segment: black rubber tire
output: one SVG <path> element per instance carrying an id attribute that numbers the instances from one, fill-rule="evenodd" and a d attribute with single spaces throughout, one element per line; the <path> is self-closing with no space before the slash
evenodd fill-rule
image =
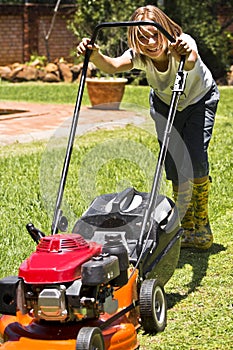
<path id="1" fill-rule="evenodd" d="M 76 345 L 76 350 L 105 350 L 105 347 L 103 337 L 101 331 L 98 327 L 85 327 L 81 328 L 77 336 Z"/>
<path id="2" fill-rule="evenodd" d="M 140 313 L 141 323 L 146 333 L 155 333 L 162 332 L 165 328 L 167 324 L 167 303 L 165 293 L 163 288 L 156 279 L 149 279 L 142 282 L 140 290 Z"/>

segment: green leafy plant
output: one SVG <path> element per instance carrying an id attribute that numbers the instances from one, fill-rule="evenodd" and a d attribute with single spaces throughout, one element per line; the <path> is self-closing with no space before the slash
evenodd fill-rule
<path id="1" fill-rule="evenodd" d="M 30 57 L 30 61 L 28 63 L 30 64 L 36 61 L 40 62 L 38 63 L 41 64 L 43 66 L 47 64 L 47 57 L 45 56 L 39 56 L 36 54 L 32 54 Z"/>

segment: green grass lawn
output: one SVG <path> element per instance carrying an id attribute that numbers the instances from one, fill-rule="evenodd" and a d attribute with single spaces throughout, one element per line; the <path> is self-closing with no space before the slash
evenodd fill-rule
<path id="1" fill-rule="evenodd" d="M 209 251 L 201 252 L 189 249 L 181 251 L 179 263 L 173 276 L 165 287 L 168 303 L 168 323 L 164 332 L 157 335 L 145 335 L 141 329 L 138 334 L 142 350 L 197 350 L 201 349 L 220 350 L 232 349 L 233 329 L 233 266 L 232 262 L 233 250 L 232 236 L 233 220 L 233 203 L 232 199 L 233 187 L 233 146 L 232 123 L 232 88 L 220 88 L 221 100 L 219 105 L 214 133 L 209 149 L 211 174 L 213 180 L 210 196 L 210 218 L 215 242 Z M 46 142 L 35 142 L 27 145 L 15 144 L 0 148 L 1 181 L 0 202 L 0 250 L 0 277 L 17 273 L 19 264 L 35 249 L 35 245 L 26 232 L 25 226 L 28 222 L 32 222 L 43 231 L 50 233 L 52 211 L 59 178 L 61 160 L 65 149 L 56 143 L 53 151 Z M 87 206 L 91 196 L 118 190 L 129 184 L 134 186 L 139 190 L 149 190 L 151 177 L 151 165 L 156 157 L 158 149 L 154 135 L 139 127 L 128 125 L 125 129 L 100 130 L 90 134 L 85 134 L 76 141 L 67 184 L 67 190 L 64 197 L 64 210 L 70 211 L 72 220 L 80 216 Z M 47 102 L 59 103 L 73 103 L 75 99 L 74 85 L 55 85 L 47 95 Z M 123 102 L 137 104 L 140 100 L 146 107 L 148 88 L 127 86 Z M 0 84 L 0 100 L 26 99 L 28 92 L 21 93 L 19 85 Z M 32 93 L 31 101 L 46 102 L 44 91 L 40 96 Z M 95 178 L 88 174 L 91 167 L 94 172 Z M 12 87 L 17 98 L 13 98 L 10 91 Z M 169 184 L 164 184 L 165 191 L 169 191 Z M 113 146 L 113 157 L 110 152 L 109 146 Z M 67 95 L 67 101 L 62 99 Z M 105 161 L 100 163 L 104 156 Z M 25 84 L 27 90 L 29 85 Z"/>
<path id="2" fill-rule="evenodd" d="M 23 101 L 43 103 L 74 104 L 77 96 L 78 88 L 78 84 L 54 83 L 40 83 L 36 82 L 20 83 L 16 83 L 14 84 L 6 82 L 2 82 L 0 85 L 0 100 Z M 140 106 L 148 106 L 148 97 L 144 98 L 148 92 L 149 88 L 145 86 L 139 86 L 135 89 L 133 86 L 127 85 L 126 88 L 123 102 L 127 102 L 139 104 L 140 100 Z M 87 93 L 86 89 L 85 89 L 82 102 L 83 105 L 90 105 L 90 102 Z"/>

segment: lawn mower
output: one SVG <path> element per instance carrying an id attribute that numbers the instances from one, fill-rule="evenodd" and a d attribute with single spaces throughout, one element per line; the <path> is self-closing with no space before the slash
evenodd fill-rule
<path id="1" fill-rule="evenodd" d="M 0 279 L 0 333 L 2 338 L 1 349 L 29 350 L 34 349 L 56 350 L 60 349 L 73 350 L 132 350 L 138 348 L 137 329 L 141 326 L 145 332 L 154 333 L 164 331 L 167 320 L 167 307 L 164 286 L 174 273 L 179 258 L 181 230 L 178 212 L 173 201 L 167 197 L 159 194 L 162 170 L 167 152 L 170 134 L 176 111 L 178 100 L 184 89 L 185 72 L 183 74 L 184 58 L 182 56 L 174 84 L 167 123 L 155 170 L 151 193 L 140 192 L 131 186 L 118 193 L 108 193 L 96 197 L 85 212 L 76 222 L 71 233 L 64 233 L 67 228 L 67 221 L 61 209 L 63 195 L 74 142 L 90 54 L 88 49 L 85 57 L 62 171 L 51 228 L 51 234 L 46 235 L 30 223 L 25 227 L 37 245 L 36 250 L 20 265 L 18 275 Z M 90 42 L 94 43 L 99 31 L 107 27 L 120 27 L 153 25 L 173 43 L 175 39 L 162 27 L 157 23 L 149 21 L 130 22 L 102 23 L 96 26 Z"/>

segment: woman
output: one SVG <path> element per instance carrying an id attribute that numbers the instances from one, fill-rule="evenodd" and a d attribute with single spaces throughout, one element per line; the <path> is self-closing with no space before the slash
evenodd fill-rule
<path id="1" fill-rule="evenodd" d="M 129 49 L 121 56 L 115 58 L 104 55 L 96 44 L 90 46 L 90 38 L 84 38 L 77 48 L 77 55 L 85 54 L 87 48 L 93 50 L 89 59 L 101 70 L 110 74 L 127 71 L 135 68 L 145 70 L 148 82 L 151 87 L 150 98 L 150 107 L 151 115 L 155 122 L 159 142 L 161 143 L 164 127 L 164 120 L 167 116 L 171 97 L 171 86 L 173 86 L 180 59 L 182 55 L 186 56 L 184 69 L 188 72 L 184 94 L 180 98 L 174 123 L 175 132 L 172 133 L 170 143 L 173 150 L 172 155 L 168 153 L 165 163 L 166 177 L 172 181 L 174 198 L 178 207 L 183 229 L 182 247 L 192 247 L 200 249 L 207 249 L 211 247 L 213 240 L 213 235 L 210 227 L 208 215 L 208 197 L 210 180 L 209 171 L 208 155 L 207 151 L 214 124 L 215 115 L 219 98 L 219 93 L 211 73 L 200 58 L 195 40 L 183 32 L 181 27 L 168 17 L 165 13 L 155 6 L 149 5 L 137 9 L 130 20 L 135 21 L 151 20 L 158 23 L 176 39 L 174 43 L 169 42 L 154 26 L 133 26 L 128 28 L 128 39 Z M 187 149 L 192 162 L 192 171 L 187 165 L 187 159 L 184 149 Z M 174 136 L 178 133 L 179 137 Z M 189 175 L 193 172 L 193 176 Z"/>

